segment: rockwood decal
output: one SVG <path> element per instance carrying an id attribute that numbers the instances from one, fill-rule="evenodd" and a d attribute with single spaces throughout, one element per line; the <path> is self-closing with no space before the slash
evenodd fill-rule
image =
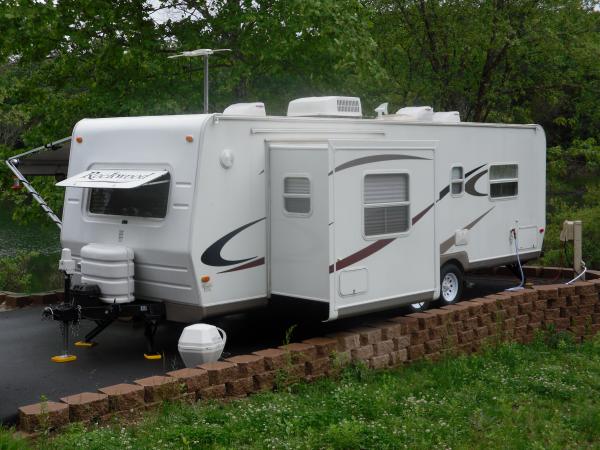
<path id="1" fill-rule="evenodd" d="M 143 180 L 152 176 L 157 172 L 152 172 L 140 173 L 138 172 L 128 173 L 116 171 L 110 173 L 98 171 L 91 171 L 90 173 L 84 174 L 77 179 L 83 180 L 94 181 L 102 181 L 123 182 L 136 181 Z"/>

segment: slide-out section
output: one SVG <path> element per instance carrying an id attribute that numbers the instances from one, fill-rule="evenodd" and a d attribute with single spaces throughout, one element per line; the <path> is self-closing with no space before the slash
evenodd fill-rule
<path id="1" fill-rule="evenodd" d="M 333 304 L 330 310 L 330 318 L 356 314 L 369 310 L 405 304 L 434 297 L 439 277 L 439 253 L 435 244 L 435 187 L 434 170 L 435 142 L 419 141 L 361 141 L 341 140 L 330 142 L 334 169 L 330 173 L 333 202 L 334 220 L 332 225 L 334 256 L 330 262 Z"/>

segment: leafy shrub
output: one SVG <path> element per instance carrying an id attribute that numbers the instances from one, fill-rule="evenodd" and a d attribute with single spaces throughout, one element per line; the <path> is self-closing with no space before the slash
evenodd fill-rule
<path id="1" fill-rule="evenodd" d="M 33 276 L 29 268 L 33 259 L 40 255 L 36 252 L 18 252 L 15 256 L 0 258 L 0 290 L 19 292 L 27 292 L 31 291 Z"/>
<path id="2" fill-rule="evenodd" d="M 593 139 L 586 140 L 574 140 L 569 147 L 564 148 L 560 146 L 548 148 L 547 179 L 547 221 L 545 243 L 545 255 L 541 262 L 546 265 L 559 265 L 570 266 L 572 262 L 572 254 L 571 245 L 567 245 L 567 256 L 563 244 L 559 239 L 560 231 L 564 220 L 581 220 L 583 224 L 583 258 L 588 268 L 600 269 L 600 145 Z"/>

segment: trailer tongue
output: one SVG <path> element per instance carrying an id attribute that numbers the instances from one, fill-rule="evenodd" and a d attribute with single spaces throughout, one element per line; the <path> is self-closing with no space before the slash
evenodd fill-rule
<path id="1" fill-rule="evenodd" d="M 121 246 L 90 244 L 81 250 L 84 257 L 81 262 L 82 284 L 71 285 L 71 276 L 75 274 L 76 264 L 69 249 L 63 249 L 58 268 L 64 273 L 65 289 L 64 302 L 56 306 L 46 307 L 43 312 L 43 318 L 59 321 L 63 345 L 62 354 L 52 357 L 53 362 L 73 362 L 77 357 L 69 353 L 69 336 L 73 326 L 77 326 L 81 320 L 86 319 L 96 323 L 96 327 L 86 334 L 85 339 L 74 344 L 80 347 L 90 347 L 94 345 L 93 339 L 120 317 L 130 317 L 144 321 L 147 347 L 144 357 L 151 360 L 161 359 L 161 354 L 154 349 L 154 337 L 159 323 L 165 316 L 164 303 L 136 301 L 133 296 L 133 252 L 129 249 Z"/>
<path id="2" fill-rule="evenodd" d="M 84 256 L 79 264 L 72 258 L 70 249 L 63 248 L 58 270 L 64 274 L 64 303 L 44 308 L 42 318 L 59 321 L 62 340 L 62 353 L 51 358 L 55 362 L 70 362 L 76 360 L 76 356 L 70 353 L 70 336 L 77 325 L 84 319 L 96 322 L 96 327 L 86 334 L 84 340 L 75 342 L 76 347 L 90 347 L 94 345 L 93 339 L 120 317 L 133 317 L 144 321 L 147 348 L 144 354 L 146 359 L 160 359 L 161 355 L 154 349 L 154 338 L 159 321 L 165 317 L 164 303 L 136 301 L 134 297 L 134 276 L 133 250 L 124 246 L 91 243 L 85 246 L 80 253 Z M 62 222 L 25 176 L 53 176 L 58 179 L 65 178 L 68 168 L 71 138 L 68 137 L 17 155 L 5 162 L 20 183 L 24 186 L 52 221 L 62 230 Z M 56 186 L 103 189 L 134 189 L 153 182 L 168 173 L 163 170 L 134 170 L 130 169 L 114 170 L 98 169 L 85 171 L 59 182 Z M 81 284 L 72 285 L 72 275 L 81 273 Z"/>

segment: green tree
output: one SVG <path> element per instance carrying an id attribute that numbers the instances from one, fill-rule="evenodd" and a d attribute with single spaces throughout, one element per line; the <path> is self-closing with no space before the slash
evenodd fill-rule
<path id="1" fill-rule="evenodd" d="M 341 92 L 350 93 L 364 84 L 361 80 L 377 70 L 373 64 L 375 44 L 370 35 L 366 9 L 356 0 L 224 1 L 166 1 L 150 3 L 144 0 L 66 0 L 39 2 L 28 0 L 9 0 L 0 4 L 0 97 L 0 157 L 6 158 L 18 148 L 35 146 L 69 135 L 75 123 L 83 117 L 124 116 L 200 112 L 202 103 L 202 61 L 197 59 L 170 60 L 166 57 L 173 52 L 201 47 L 231 47 L 233 52 L 211 60 L 211 111 L 218 111 L 234 101 L 264 100 L 270 113 L 283 113 L 289 100 L 300 95 Z M 30 203 L 23 193 L 10 191 L 11 174 L 4 169 L 0 197 L 19 204 L 18 213 L 22 219 L 39 220 L 42 214 L 37 208 L 22 208 Z M 57 211 L 62 203 L 62 193 L 52 188 L 53 180 L 33 179 L 34 184 Z M 178 20 L 154 21 L 156 11 L 166 9 L 182 11 Z"/>
<path id="2" fill-rule="evenodd" d="M 574 136 L 563 127 L 571 125 L 580 137 L 598 136 L 598 109 L 589 99 L 598 97 L 600 84 L 600 67 L 597 63 L 600 47 L 600 14 L 593 8 L 598 3 L 573 0 L 530 1 L 526 0 L 461 0 L 439 1 L 413 0 L 368 0 L 374 25 L 373 31 L 379 50 L 380 63 L 387 73 L 387 91 L 396 93 L 390 98 L 398 105 L 425 103 L 443 110 L 458 110 L 467 121 L 540 122 L 548 131 L 550 143 L 560 143 Z M 595 123 L 594 127 L 582 128 L 582 123 Z M 582 102 L 590 108 L 580 108 Z"/>

